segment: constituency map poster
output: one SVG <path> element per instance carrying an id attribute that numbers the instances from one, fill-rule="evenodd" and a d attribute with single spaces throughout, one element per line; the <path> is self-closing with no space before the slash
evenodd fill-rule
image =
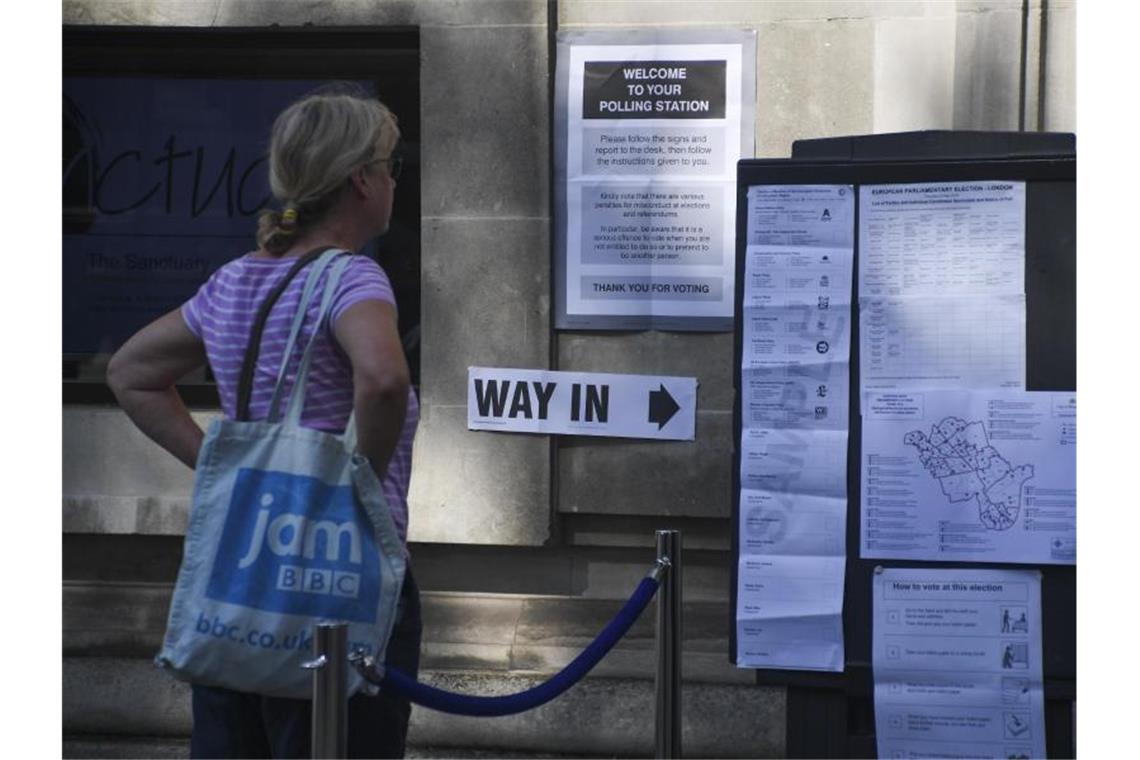
<path id="1" fill-rule="evenodd" d="M 1066 392 L 930 390 L 922 391 L 868 393 L 864 403 L 862 447 L 862 558 L 1048 564 L 1076 564 L 1076 393 Z"/>
<path id="2" fill-rule="evenodd" d="M 738 30 L 639 31 L 559 33 L 556 87 L 556 327 L 562 329 L 654 329 L 728 331 L 734 326 L 736 165 L 739 159 L 752 156 L 755 89 L 755 32 Z"/>

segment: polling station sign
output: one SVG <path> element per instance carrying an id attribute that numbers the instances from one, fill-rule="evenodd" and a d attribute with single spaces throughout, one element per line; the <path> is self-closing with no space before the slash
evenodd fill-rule
<path id="1" fill-rule="evenodd" d="M 556 84 L 556 218 L 555 295 L 556 327 L 563 329 L 659 329 L 715 331 L 732 329 L 735 270 L 735 201 L 737 160 L 753 155 L 753 114 L 755 95 L 755 33 L 741 30 L 643 30 L 624 32 L 560 32 Z"/>
<path id="2" fill-rule="evenodd" d="M 567 372 L 502 368 L 468 367 L 468 429 L 475 430 L 673 440 L 694 440 L 697 378 L 665 376 Z"/>
<path id="3" fill-rule="evenodd" d="M 702 61 L 679 60 L 675 61 L 587 61 L 584 65 L 583 94 L 583 119 L 641 118 L 646 119 L 663 117 L 688 119 L 725 118 L 727 60 Z"/>

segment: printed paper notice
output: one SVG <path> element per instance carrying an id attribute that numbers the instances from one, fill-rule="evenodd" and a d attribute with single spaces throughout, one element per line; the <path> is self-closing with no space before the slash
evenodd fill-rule
<path id="1" fill-rule="evenodd" d="M 774 185 L 749 187 L 746 261 L 741 320 L 741 411 L 739 525 L 737 584 L 737 664 L 744 667 L 842 671 L 844 664 L 842 610 L 845 564 L 846 484 L 849 401 L 850 318 L 854 232 L 854 191 L 847 185 Z"/>
<path id="2" fill-rule="evenodd" d="M 861 345 L 860 364 L 864 392 L 889 389 L 950 388 L 1023 388 L 1025 375 L 1026 304 L 1024 295 L 1003 295 L 988 297 L 938 297 L 861 299 L 859 308 Z"/>
<path id="3" fill-rule="evenodd" d="M 559 226 L 556 311 L 558 327 L 602 329 L 656 328 L 732 330 L 735 283 L 735 185 L 737 161 L 752 153 L 751 94 L 744 86 L 752 71 L 753 34 L 725 30 L 715 42 L 712 32 L 685 40 L 680 33 L 659 35 L 653 44 L 638 44 L 635 35 L 616 45 L 610 32 L 569 33 L 560 46 L 558 156 L 559 191 L 565 222 Z"/>
<path id="4" fill-rule="evenodd" d="M 877 745 L 879 758 L 951 757 L 974 758 L 1041 758 L 1046 756 L 1042 671 L 1040 573 L 1035 571 L 967 569 L 923 570 L 879 569 L 873 577 L 873 661 Z"/>
<path id="5" fill-rule="evenodd" d="M 955 182 L 940 183 L 865 185 L 860 188 L 860 297 L 911 297 L 969 293 L 980 296 L 1024 294 L 1025 182 Z"/>
<path id="6" fill-rule="evenodd" d="M 873 185 L 860 187 L 859 243 L 860 382 L 862 392 L 891 389 L 908 390 L 934 387 L 1023 388 L 1025 380 L 1025 186 L 1024 182 L 987 181 L 973 182 Z"/>
<path id="7" fill-rule="evenodd" d="M 932 391 L 870 393 L 865 397 L 862 432 L 862 557 L 937 561 L 1048 564 L 1076 564 L 1076 393 L 1007 391 Z"/>
<path id="8" fill-rule="evenodd" d="M 737 617 L 738 663 L 747 667 L 833 671 L 842 671 L 844 664 L 842 620 L 844 557 L 794 556 L 742 556 L 738 570 L 738 606 Z"/>

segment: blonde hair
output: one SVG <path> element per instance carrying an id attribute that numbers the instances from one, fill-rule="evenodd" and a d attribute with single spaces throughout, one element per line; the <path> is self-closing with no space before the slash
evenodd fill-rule
<path id="1" fill-rule="evenodd" d="M 307 96 L 289 106 L 276 119 L 272 128 L 269 155 L 269 183 L 272 194 L 283 205 L 283 209 L 262 211 L 258 221 L 257 242 L 260 247 L 273 254 L 282 254 L 304 229 L 313 227 L 330 209 L 347 186 L 346 181 L 353 171 L 371 162 L 389 157 L 400 138 L 395 116 L 378 100 L 361 94 L 321 93 Z"/>

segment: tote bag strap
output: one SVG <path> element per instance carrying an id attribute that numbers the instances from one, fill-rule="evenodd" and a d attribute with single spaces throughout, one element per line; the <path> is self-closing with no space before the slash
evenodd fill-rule
<path id="1" fill-rule="evenodd" d="M 283 421 L 286 426 L 300 426 L 309 371 L 314 353 L 314 349 L 323 326 L 329 320 L 332 300 L 344 271 L 350 262 L 351 256 L 345 255 L 331 265 L 324 289 L 317 320 L 303 354 L 297 372 L 296 380 L 284 413 Z M 277 421 L 275 416 L 270 421 Z"/>
<path id="2" fill-rule="evenodd" d="M 249 421 L 249 406 L 252 393 L 252 383 L 254 371 L 260 350 L 261 339 L 270 311 L 289 283 L 298 272 L 331 248 L 326 246 L 313 250 L 301 256 L 269 294 L 261 305 L 251 330 L 251 334 L 244 357 L 238 384 L 238 393 L 235 414 L 235 419 L 242 421 Z"/>
<path id="3" fill-rule="evenodd" d="M 273 422 L 279 421 L 281 414 L 281 406 L 285 382 L 297 345 L 302 326 L 316 295 L 318 282 L 335 258 L 349 253 L 341 249 L 329 249 L 324 252 L 310 268 L 296 307 L 272 394 L 266 419 Z M 320 321 L 319 309 L 316 320 Z"/>
<path id="4" fill-rule="evenodd" d="M 357 429 L 355 415 L 355 410 L 350 414 L 343 437 L 344 447 L 351 453 L 356 453 L 357 447 Z"/>

